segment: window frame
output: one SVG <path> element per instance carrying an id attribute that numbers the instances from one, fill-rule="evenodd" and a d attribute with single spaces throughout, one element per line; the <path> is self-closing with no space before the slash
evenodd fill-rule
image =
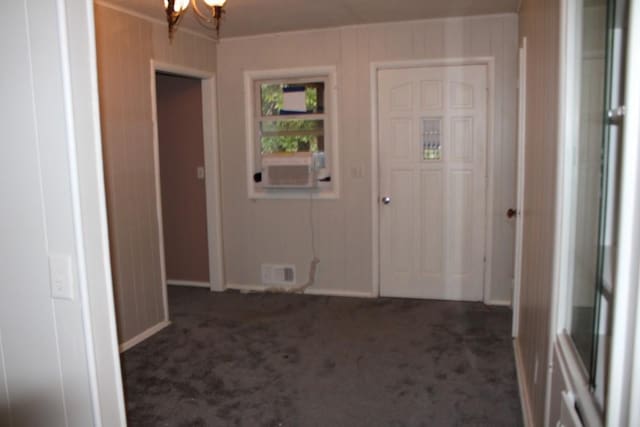
<path id="1" fill-rule="evenodd" d="M 549 344 L 549 354 L 550 368 L 547 372 L 545 415 L 546 422 L 554 422 L 550 419 L 554 384 L 553 373 L 558 370 L 563 381 L 575 396 L 584 425 L 601 425 L 612 408 L 608 405 L 611 397 L 611 377 L 602 379 L 594 389 L 591 384 L 590 369 L 582 360 L 571 336 L 571 317 L 574 286 L 573 260 L 575 251 L 575 239 L 574 218 L 578 215 L 577 200 L 578 167 L 576 159 L 580 135 L 578 131 L 580 125 L 579 116 L 575 111 L 580 111 L 582 31 L 583 27 L 582 10 L 584 0 L 562 0 L 561 5 L 561 32 L 558 99 L 559 103 L 557 178 L 555 233 L 555 246 Z M 600 347 L 598 357 L 602 358 L 605 353 L 612 354 L 611 348 Z M 609 396 L 606 401 L 599 401 L 599 397 L 605 387 Z M 558 365 L 554 364 L 554 351 L 562 357 Z M 608 221 L 616 221 L 622 210 L 615 215 L 609 216 Z M 602 366 L 603 372 L 610 376 L 609 368 Z M 609 299 L 607 310 L 612 310 Z"/>
<path id="2" fill-rule="evenodd" d="M 247 180 L 247 190 L 249 199 L 308 199 L 310 194 L 317 199 L 339 199 L 339 191 L 338 111 L 337 75 L 335 66 L 320 66 L 299 68 L 244 71 L 245 106 L 245 129 Z M 307 120 L 318 119 L 324 120 L 324 137 L 325 169 L 332 180 L 328 182 L 318 182 L 318 186 L 313 189 L 264 189 L 261 184 L 254 181 L 254 174 L 260 172 L 261 154 L 262 149 L 259 137 L 259 127 L 261 122 L 265 120 L 262 116 L 258 85 L 262 83 L 298 83 L 312 81 L 324 82 L 325 86 L 324 91 L 325 99 L 324 112 L 316 114 L 288 115 L 281 116 L 280 120 L 299 118 Z M 272 118 L 277 120 L 278 116 Z"/>

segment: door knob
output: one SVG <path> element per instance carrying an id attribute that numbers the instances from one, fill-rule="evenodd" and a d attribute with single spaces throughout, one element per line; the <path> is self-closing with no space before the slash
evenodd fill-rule
<path id="1" fill-rule="evenodd" d="M 509 208 L 506 214 L 508 218 L 512 218 L 516 216 L 517 214 L 517 210 L 512 208 Z"/>
<path id="2" fill-rule="evenodd" d="M 383 196 L 385 197 L 381 197 L 383 198 L 381 199 L 383 204 L 388 205 L 391 203 L 391 197 L 387 196 Z"/>

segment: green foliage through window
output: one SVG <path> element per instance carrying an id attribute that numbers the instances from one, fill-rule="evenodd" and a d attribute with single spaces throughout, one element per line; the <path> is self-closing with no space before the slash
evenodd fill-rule
<path id="1" fill-rule="evenodd" d="M 285 152 L 324 152 L 324 121 L 320 119 L 304 119 L 299 116 L 324 114 L 324 82 L 307 82 L 305 83 L 260 83 L 260 106 L 261 118 L 259 126 L 260 141 L 262 154 Z M 300 87 L 304 87 L 306 112 L 297 113 L 293 115 L 282 112 L 284 101 L 284 89 L 291 87 Z"/>

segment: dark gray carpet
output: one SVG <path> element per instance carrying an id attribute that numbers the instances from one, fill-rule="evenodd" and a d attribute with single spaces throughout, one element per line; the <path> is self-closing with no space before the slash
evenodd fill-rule
<path id="1" fill-rule="evenodd" d="M 125 353 L 123 359 L 129 426 L 516 426 L 522 423 L 510 333 L 511 310 L 472 303 L 386 299 L 373 300 L 317 296 L 210 293 L 207 289 L 170 288 L 171 326 Z"/>

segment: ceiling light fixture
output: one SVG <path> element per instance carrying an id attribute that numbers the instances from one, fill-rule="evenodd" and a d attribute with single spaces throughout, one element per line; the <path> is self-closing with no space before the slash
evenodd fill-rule
<path id="1" fill-rule="evenodd" d="M 208 13 L 203 13 L 198 5 L 198 0 L 164 0 L 164 6 L 168 24 L 168 29 L 169 39 L 172 40 L 179 23 L 185 15 L 190 3 L 192 5 L 198 21 L 204 26 L 215 30 L 216 34 L 216 39 L 219 38 L 220 24 L 225 11 L 224 7 L 227 0 L 203 0 Z"/>

